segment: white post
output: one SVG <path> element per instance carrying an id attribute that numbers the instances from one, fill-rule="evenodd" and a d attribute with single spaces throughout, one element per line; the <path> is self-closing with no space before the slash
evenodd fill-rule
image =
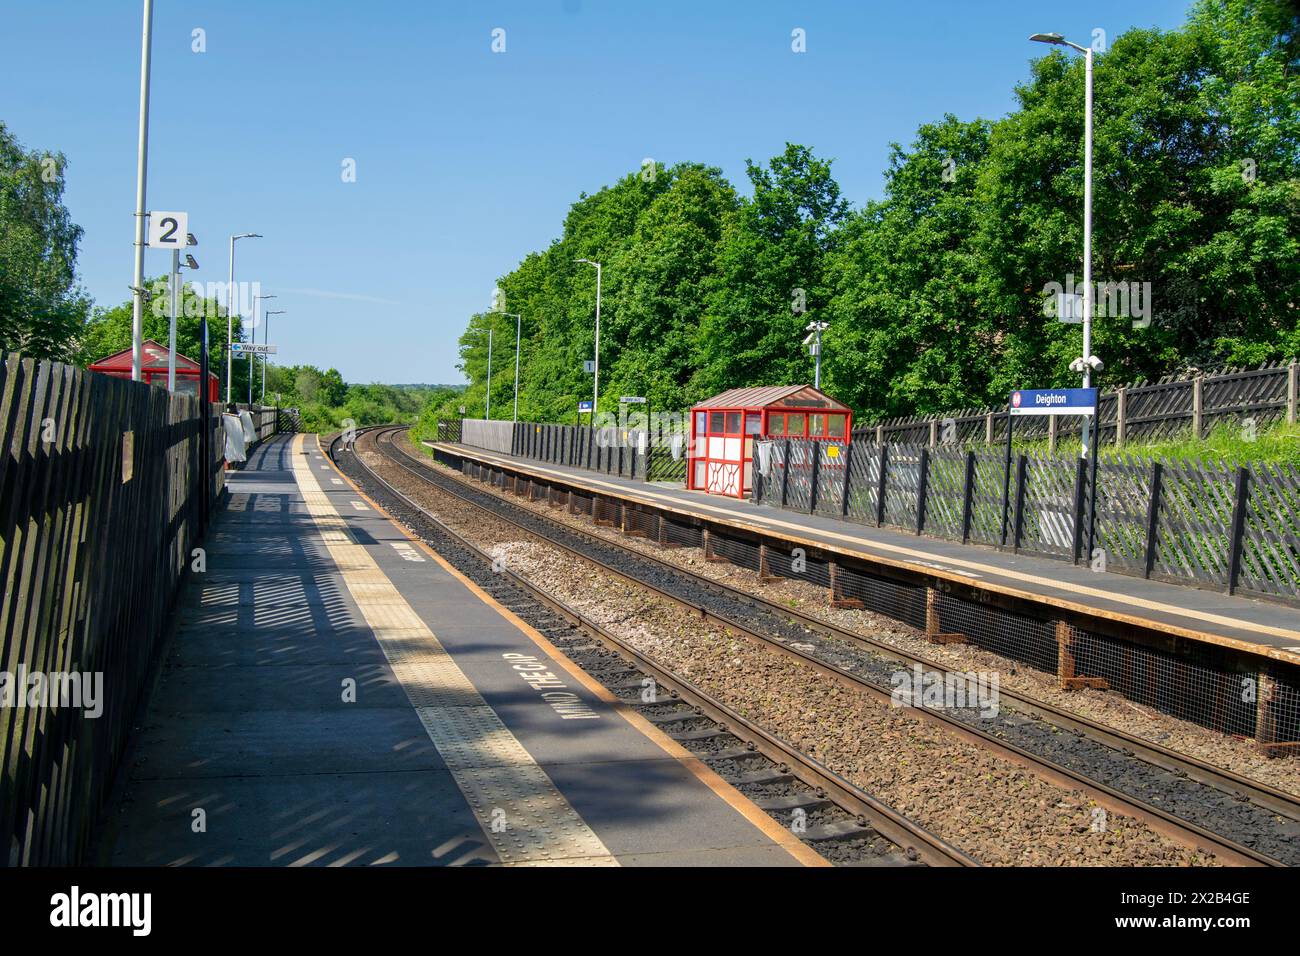
<path id="1" fill-rule="evenodd" d="M 227 406 L 231 403 L 231 388 L 233 372 L 233 353 L 230 348 L 233 336 L 234 279 L 234 260 L 236 236 L 231 235 L 230 240 L 228 287 L 228 329 L 226 350 L 227 354 L 226 399 Z"/>
<path id="2" fill-rule="evenodd" d="M 178 313 L 178 290 L 180 266 L 179 261 L 179 250 L 173 250 L 171 275 L 169 285 L 170 301 L 169 346 L 168 369 L 168 393 L 175 393 L 175 379 Z"/>
<path id="3" fill-rule="evenodd" d="M 596 263 L 597 273 L 597 295 L 595 325 L 595 359 L 594 363 L 592 421 L 598 409 L 599 367 L 600 325 L 601 301 L 602 269 L 601 263 Z"/>
<path id="4" fill-rule="evenodd" d="M 819 320 L 815 324 L 815 333 L 816 337 L 815 342 L 816 353 L 815 370 L 815 388 L 820 389 L 821 346 L 820 342 L 821 332 L 821 324 Z"/>
<path id="5" fill-rule="evenodd" d="M 134 266 L 132 334 L 132 381 L 141 381 L 142 375 L 144 252 L 146 239 L 145 230 L 148 138 L 153 0 L 144 0 L 143 17 L 139 114 Z"/>
<path id="6" fill-rule="evenodd" d="M 490 419 L 491 378 L 492 346 L 493 330 L 489 326 L 488 333 L 488 358 L 487 369 L 486 398 L 485 419 Z"/>
<path id="7" fill-rule="evenodd" d="M 1090 46 L 1085 51 L 1085 95 L 1084 246 L 1083 274 L 1084 290 L 1083 341 L 1083 388 L 1091 388 L 1091 329 L 1093 314 L 1093 292 L 1091 250 L 1092 238 L 1092 137 L 1093 115 L 1093 52 Z M 1090 416 L 1084 416 L 1082 428 L 1081 456 L 1087 458 L 1091 451 Z"/>
<path id="8" fill-rule="evenodd" d="M 265 395 L 266 373 L 267 356 L 264 352 L 261 364 L 262 369 L 261 384 L 261 391 L 259 401 L 262 406 L 265 406 Z M 264 309 L 263 316 L 265 324 L 264 328 L 263 345 L 269 345 L 269 314 Z"/>
<path id="9" fill-rule="evenodd" d="M 518 422 L 518 417 L 519 377 L 520 359 L 521 323 L 522 319 L 521 314 L 516 314 L 517 323 L 516 346 L 515 378 L 514 387 L 514 404 L 513 421 Z"/>

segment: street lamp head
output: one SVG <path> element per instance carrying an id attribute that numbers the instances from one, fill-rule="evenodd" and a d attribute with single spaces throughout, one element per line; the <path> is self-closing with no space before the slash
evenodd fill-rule
<path id="1" fill-rule="evenodd" d="M 187 253 L 185 259 L 185 266 L 190 269 L 195 270 L 199 269 L 199 265 L 192 255 Z"/>
<path id="2" fill-rule="evenodd" d="M 193 233 L 187 233 L 187 245 L 192 246 L 197 246 L 198 242 L 196 238 Z"/>
<path id="3" fill-rule="evenodd" d="M 601 263 L 585 258 L 579 258 L 574 261 L 580 263 L 589 264 L 595 266 L 600 267 Z"/>
<path id="4" fill-rule="evenodd" d="M 1029 37 L 1030 41 L 1047 43 L 1057 45 L 1065 45 L 1065 39 L 1061 34 L 1053 32 L 1051 33 L 1038 33 L 1034 34 Z"/>
<path id="5" fill-rule="evenodd" d="M 244 238 L 260 238 L 263 236 L 261 234 L 251 233 L 245 233 L 232 236 L 232 240 L 236 240 Z"/>
<path id="6" fill-rule="evenodd" d="M 264 316 L 268 316 L 278 314 L 285 314 L 288 310 L 271 310 L 263 312 Z"/>

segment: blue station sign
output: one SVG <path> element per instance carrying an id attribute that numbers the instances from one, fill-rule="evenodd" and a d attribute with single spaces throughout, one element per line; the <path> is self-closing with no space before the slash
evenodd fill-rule
<path id="1" fill-rule="evenodd" d="M 1049 389 L 1019 390 L 1012 393 L 1009 402 L 1011 415 L 1096 415 L 1097 388 L 1063 388 L 1061 389 Z"/>

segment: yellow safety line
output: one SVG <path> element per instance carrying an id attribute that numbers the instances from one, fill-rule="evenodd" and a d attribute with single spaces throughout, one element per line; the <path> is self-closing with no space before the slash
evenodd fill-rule
<path id="1" fill-rule="evenodd" d="M 853 545 L 852 551 L 872 557 L 872 549 L 923 559 L 921 564 L 898 562 L 901 567 L 928 575 L 946 569 L 934 567 L 935 562 L 967 568 L 985 573 L 1146 609 L 1267 635 L 1300 641 L 1300 631 L 1252 622 L 1006 569 L 974 561 L 937 555 L 897 545 L 874 541 L 759 515 L 739 516 L 731 510 L 697 502 L 689 502 L 692 508 L 719 514 L 741 527 L 773 527 L 826 536 Z M 625 497 L 651 499 L 668 503 L 676 513 L 687 514 L 680 500 L 645 490 L 633 490 L 607 482 L 574 475 L 470 449 L 473 455 L 491 463 L 614 491 Z M 1147 618 L 1116 614 L 1115 618 L 1210 643 L 1233 647 L 1276 659 L 1294 662 L 1300 661 L 1300 655 L 1285 650 L 1200 631 L 1195 631 Z M 1054 599 L 1049 595 L 998 586 L 991 583 L 953 573 L 950 577 L 963 583 L 1040 602 L 1051 599 L 1056 605 L 1084 613 L 1110 615 L 1106 609 Z M 813 538 L 790 538 L 793 542 L 823 548 L 826 544 Z"/>
<path id="2" fill-rule="evenodd" d="M 448 562 L 424 541 L 401 525 L 352 481 L 350 477 L 339 471 L 350 486 L 379 512 L 390 518 L 396 527 L 436 562 L 465 585 L 500 615 L 521 631 L 571 676 L 621 715 L 626 721 L 674 760 L 681 764 L 721 799 L 804 866 L 829 867 L 831 863 L 797 838 L 689 750 L 669 736 L 588 674 L 538 631 L 492 597 Z"/>
<path id="3" fill-rule="evenodd" d="M 619 865 L 614 857 L 494 711 L 362 545 L 357 543 L 321 488 L 308 460 L 301 453 L 305 435 L 294 437 L 293 473 L 306 505 L 353 598 L 388 659 L 393 672 L 475 816 L 489 844 L 504 864 L 548 864 Z"/>

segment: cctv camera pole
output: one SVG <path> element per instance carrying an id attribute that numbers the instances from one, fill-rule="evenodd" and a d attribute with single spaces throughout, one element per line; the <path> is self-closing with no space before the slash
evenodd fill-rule
<path id="1" fill-rule="evenodd" d="M 145 232 L 148 137 L 153 0 L 144 0 L 139 113 L 137 178 L 132 327 L 132 381 L 141 381 L 142 375 L 144 252 L 146 239 Z"/>
<path id="2" fill-rule="evenodd" d="M 174 248 L 172 258 L 172 268 L 170 278 L 170 315 L 169 338 L 168 377 L 168 393 L 175 393 L 175 379 L 178 313 L 178 290 L 180 263 L 179 250 Z"/>
<path id="3" fill-rule="evenodd" d="M 1092 237 L 1092 139 L 1093 117 L 1093 51 L 1090 47 L 1085 49 L 1085 135 L 1084 178 L 1084 248 L 1083 271 L 1084 294 L 1083 337 L 1083 388 L 1091 388 L 1091 329 L 1093 314 L 1093 293 L 1091 251 Z M 1087 458 L 1092 452 L 1093 433 L 1091 416 L 1085 416 L 1082 425 L 1081 457 Z"/>

